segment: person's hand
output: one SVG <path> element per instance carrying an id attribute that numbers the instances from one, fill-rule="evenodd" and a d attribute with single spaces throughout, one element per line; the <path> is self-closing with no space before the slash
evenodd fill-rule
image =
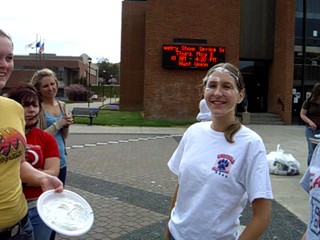
<path id="1" fill-rule="evenodd" d="M 310 120 L 309 125 L 312 130 L 316 130 L 317 129 L 317 125 L 312 121 L 311 122 Z"/>
<path id="2" fill-rule="evenodd" d="M 62 192 L 63 190 L 63 184 L 57 177 L 49 175 L 44 173 L 44 175 L 41 180 L 41 187 L 43 191 L 47 191 L 53 189 L 57 192 Z"/>
<path id="3" fill-rule="evenodd" d="M 65 127 L 69 127 L 73 122 L 73 118 L 71 114 L 66 114 L 65 113 L 64 118 L 66 121 L 66 125 L 63 126 Z"/>
<path id="4" fill-rule="evenodd" d="M 54 123 L 54 124 L 58 130 L 62 129 L 64 127 L 68 127 L 73 123 L 73 119 L 72 116 L 70 116 L 64 115 L 64 117 Z"/>

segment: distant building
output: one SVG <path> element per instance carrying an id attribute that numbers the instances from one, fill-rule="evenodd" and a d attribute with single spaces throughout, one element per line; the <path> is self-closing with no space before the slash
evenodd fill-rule
<path id="1" fill-rule="evenodd" d="M 64 88 L 66 86 L 68 86 L 73 83 L 75 79 L 79 79 L 82 77 L 86 78 L 89 82 L 89 66 L 88 55 L 84 54 L 78 57 L 70 56 L 58 56 L 55 54 L 45 54 L 41 55 L 41 59 L 39 58 L 39 54 L 32 54 L 26 55 L 14 55 L 14 69 L 11 76 L 8 81 L 4 90 L 5 91 L 20 82 L 29 82 L 35 71 L 39 70 L 43 68 L 49 68 L 55 72 L 59 82 L 58 97 L 65 97 Z M 98 85 L 98 76 L 99 70 L 97 65 L 91 62 L 90 67 L 90 85 Z"/>

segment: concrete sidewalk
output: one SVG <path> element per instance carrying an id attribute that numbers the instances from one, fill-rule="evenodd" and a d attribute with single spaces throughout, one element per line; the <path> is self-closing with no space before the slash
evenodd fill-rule
<path id="1" fill-rule="evenodd" d="M 172 127 L 128 127 L 84 125 L 75 124 L 70 127 L 70 135 L 67 140 L 68 160 L 68 171 L 66 188 L 78 193 L 88 200 L 94 211 L 95 217 L 95 222 L 90 232 L 76 239 L 124 239 L 129 240 L 138 239 L 163 239 L 163 232 L 167 221 L 168 211 L 172 196 L 177 183 L 176 177 L 168 170 L 167 163 L 186 128 L 180 127 L 176 128 Z M 307 147 L 303 126 L 263 125 L 246 125 L 261 136 L 265 144 L 268 153 L 276 150 L 277 144 L 281 144 L 281 148 L 287 153 L 291 153 L 301 164 L 301 174 L 296 176 L 287 176 L 271 175 L 272 186 L 274 195 L 272 220 L 270 226 L 260 239 L 265 240 L 273 239 L 294 240 L 300 240 L 308 221 L 308 195 L 301 188 L 299 182 L 306 169 Z M 249 205 L 241 218 L 241 223 L 245 225 L 249 219 L 252 212 Z M 87 103 L 66 104 L 69 111 L 74 107 L 87 107 Z M 102 102 L 92 102 L 89 107 L 100 107 Z M 75 238 L 58 235 L 57 239 L 73 239 Z"/>
<path id="2" fill-rule="evenodd" d="M 304 190 L 300 186 L 299 182 L 307 167 L 306 161 L 307 155 L 307 145 L 304 133 L 304 127 L 295 125 L 294 126 L 270 125 L 246 125 L 250 128 L 258 133 L 262 138 L 265 144 L 268 153 L 276 150 L 277 144 L 281 144 L 281 148 L 284 149 L 285 153 L 291 153 L 299 162 L 301 166 L 301 174 L 296 176 L 287 176 L 271 175 L 274 196 L 277 201 L 282 204 L 301 219 L 303 222 L 307 223 L 308 219 L 307 209 L 308 211 L 308 196 Z M 70 132 L 73 133 L 83 133 L 87 134 L 91 133 L 102 134 L 157 134 L 182 135 L 187 128 L 173 128 L 169 127 L 165 128 L 151 127 L 132 127 L 96 126 L 80 125 L 71 125 Z"/>
<path id="3" fill-rule="evenodd" d="M 176 178 L 168 169 L 166 163 L 177 146 L 180 138 L 186 129 L 182 128 L 122 127 L 110 127 L 82 125 L 75 124 L 70 127 L 70 135 L 67 141 L 68 151 L 68 174 L 66 188 L 77 192 L 86 198 L 94 209 L 95 217 L 95 224 L 89 233 L 79 238 L 86 239 L 163 239 L 163 230 L 166 223 L 170 201 L 176 184 Z M 304 126 L 247 125 L 262 137 L 266 146 L 267 152 L 276 150 L 276 147 L 279 143 L 286 153 L 291 153 L 301 163 L 301 174 L 297 176 L 285 176 L 271 175 L 274 197 L 272 222 L 268 230 L 261 239 L 300 239 L 308 221 L 308 196 L 300 187 L 299 182 L 306 169 L 307 146 L 304 134 Z M 243 217 L 244 225 L 249 217 L 250 209 L 247 209 Z M 60 235 L 57 239 L 70 239 Z"/>

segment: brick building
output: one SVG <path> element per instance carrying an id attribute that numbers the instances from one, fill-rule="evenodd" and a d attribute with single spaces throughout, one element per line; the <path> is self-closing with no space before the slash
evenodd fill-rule
<path id="1" fill-rule="evenodd" d="M 224 61 L 232 63 L 238 66 L 243 74 L 248 94 L 250 112 L 266 112 L 279 114 L 285 124 L 292 124 L 293 114 L 293 92 L 294 84 L 299 86 L 299 82 L 294 81 L 295 67 L 295 52 L 299 51 L 295 45 L 296 13 L 296 1 L 299 5 L 303 1 L 287 0 L 195 0 L 156 0 L 136 1 L 124 0 L 122 4 L 121 80 L 120 97 L 120 109 L 125 110 L 142 110 L 147 119 L 194 119 L 198 111 L 198 105 L 201 95 L 201 81 L 207 72 L 206 68 L 183 68 L 175 67 L 169 68 L 163 65 L 163 45 L 167 44 L 171 46 L 186 46 L 221 47 L 225 49 Z M 302 96 L 298 101 L 301 107 Z"/>
<path id="2" fill-rule="evenodd" d="M 8 81 L 4 90 L 5 91 L 13 86 L 19 82 L 29 82 L 35 71 L 44 68 L 49 68 L 55 72 L 59 82 L 58 97 L 65 97 L 64 87 L 69 85 L 73 83 L 75 79 L 78 79 L 82 77 L 87 79 L 89 84 L 89 78 L 91 85 L 98 85 L 98 74 L 99 70 L 97 65 L 93 63 L 89 63 L 89 56 L 83 53 L 80 57 L 68 56 L 58 56 L 55 54 L 42 54 L 40 60 L 39 54 L 30 54 L 28 55 L 15 55 L 14 60 L 14 69 Z M 89 77 L 89 71 L 90 72 L 90 79 Z"/>

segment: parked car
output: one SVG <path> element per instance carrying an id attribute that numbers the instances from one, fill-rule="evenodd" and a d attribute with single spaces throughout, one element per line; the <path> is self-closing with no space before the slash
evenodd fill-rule
<path id="1" fill-rule="evenodd" d="M 98 96 L 99 95 L 96 94 L 92 95 L 91 100 L 98 100 Z"/>

